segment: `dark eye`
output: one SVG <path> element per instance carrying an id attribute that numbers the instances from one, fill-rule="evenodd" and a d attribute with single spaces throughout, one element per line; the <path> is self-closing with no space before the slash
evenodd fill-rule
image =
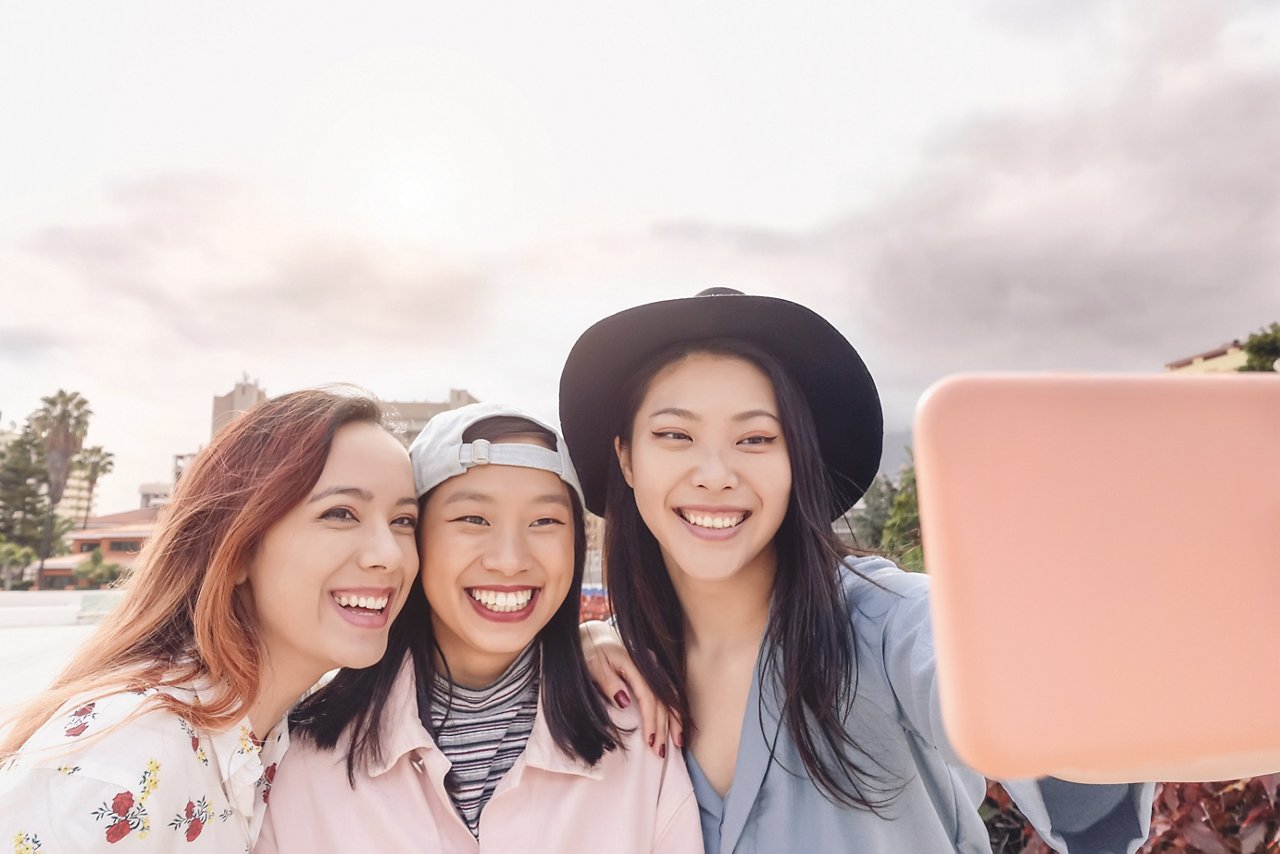
<path id="1" fill-rule="evenodd" d="M 320 518 L 329 520 L 340 521 L 359 521 L 354 513 L 350 508 L 344 507 L 334 507 L 324 512 Z"/>
<path id="2" fill-rule="evenodd" d="M 653 436 L 660 439 L 685 440 L 689 440 L 690 436 L 682 431 L 676 430 L 666 430 L 664 431 L 654 431 Z"/>
<path id="3" fill-rule="evenodd" d="M 740 444 L 761 446 L 771 444 L 776 440 L 776 436 L 759 435 L 747 437 L 741 440 Z"/>
<path id="4" fill-rule="evenodd" d="M 410 515 L 406 515 L 395 518 L 392 522 L 392 526 L 405 527 L 412 529 L 416 529 L 417 524 L 417 520 L 416 516 Z"/>
<path id="5" fill-rule="evenodd" d="M 556 525 L 563 525 L 567 524 L 564 520 L 553 517 L 544 517 L 534 521 L 530 527 L 538 527 Z"/>
<path id="6" fill-rule="evenodd" d="M 469 524 L 487 526 L 488 524 L 487 520 L 482 516 L 476 515 L 465 515 L 451 520 L 451 521 Z"/>

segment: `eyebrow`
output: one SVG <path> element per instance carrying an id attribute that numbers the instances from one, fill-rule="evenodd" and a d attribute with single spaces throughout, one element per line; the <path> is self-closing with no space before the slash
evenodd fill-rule
<path id="1" fill-rule="evenodd" d="M 701 420 L 699 416 L 690 410 L 677 407 L 666 407 L 650 413 L 649 418 L 653 418 L 664 415 L 669 415 L 695 421 Z M 767 417 L 781 424 L 780 418 L 774 413 L 764 409 L 753 409 L 734 415 L 731 420 L 742 422 L 758 417 Z"/>
<path id="2" fill-rule="evenodd" d="M 471 491 L 462 491 L 452 494 L 444 501 L 444 505 L 449 505 L 466 501 L 474 501 L 489 504 L 495 503 L 496 498 L 492 495 L 486 493 Z M 533 503 L 544 504 L 548 503 L 562 505 L 567 507 L 572 506 L 566 494 L 560 493 L 548 493 L 534 498 Z"/>
<path id="3" fill-rule="evenodd" d="M 308 503 L 314 503 L 334 495 L 350 496 L 367 502 L 375 500 L 373 494 L 367 490 L 358 487 L 337 485 L 313 494 L 308 500 Z M 412 497 L 401 497 L 395 505 L 416 505 L 417 501 Z"/>

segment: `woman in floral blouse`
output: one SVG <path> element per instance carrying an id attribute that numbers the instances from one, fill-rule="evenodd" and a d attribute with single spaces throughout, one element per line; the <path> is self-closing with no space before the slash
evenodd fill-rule
<path id="1" fill-rule="evenodd" d="M 184 475 L 119 604 L 48 689 L 13 719 L 0 740 L 0 844 L 17 852 L 111 851 L 120 843 L 150 851 L 248 851 L 256 840 L 277 763 L 288 745 L 285 711 L 327 671 L 339 667 L 367 667 L 383 656 L 390 624 L 416 577 L 418 562 L 414 536 L 418 510 L 407 452 L 383 426 L 379 405 L 368 397 L 307 390 L 275 398 L 251 410 L 217 436 Z"/>

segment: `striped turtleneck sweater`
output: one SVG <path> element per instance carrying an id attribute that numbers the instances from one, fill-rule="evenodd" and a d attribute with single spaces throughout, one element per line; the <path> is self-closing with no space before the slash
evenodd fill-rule
<path id="1" fill-rule="evenodd" d="M 432 697 L 431 717 L 437 745 L 452 764 L 445 782 L 455 807 L 474 836 L 478 838 L 481 812 L 500 781 L 526 747 L 536 715 L 539 689 L 537 646 L 536 642 L 525 649 L 492 686 L 473 690 L 450 682 L 437 671 Z"/>

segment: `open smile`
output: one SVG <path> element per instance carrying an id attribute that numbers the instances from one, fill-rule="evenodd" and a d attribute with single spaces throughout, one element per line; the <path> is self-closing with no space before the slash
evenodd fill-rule
<path id="1" fill-rule="evenodd" d="M 677 508 L 675 511 L 684 521 L 693 526 L 709 530 L 722 530 L 736 528 L 751 515 L 749 511 L 716 511 L 716 512 Z"/>
<path id="2" fill-rule="evenodd" d="M 389 605 L 397 591 L 390 588 L 355 588 L 330 591 L 330 596 L 341 616 L 349 623 L 364 628 L 381 628 L 388 622 Z"/>
<path id="3" fill-rule="evenodd" d="M 469 587 L 464 589 L 473 607 L 480 615 L 492 620 L 501 621 L 519 621 L 531 613 L 540 593 L 540 588 L 531 587 L 507 588 Z"/>

